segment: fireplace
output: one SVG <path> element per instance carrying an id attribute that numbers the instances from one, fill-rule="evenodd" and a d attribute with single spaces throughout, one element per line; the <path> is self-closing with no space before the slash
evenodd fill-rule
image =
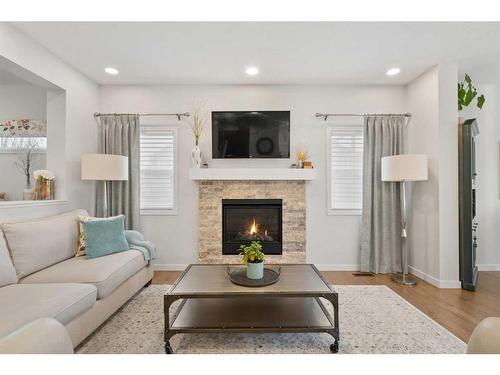
<path id="1" fill-rule="evenodd" d="M 262 245 L 265 254 L 282 255 L 282 199 L 222 199 L 222 255 L 231 255 L 239 253 L 239 247 L 243 244 L 248 244 L 253 241 L 259 241 Z"/>

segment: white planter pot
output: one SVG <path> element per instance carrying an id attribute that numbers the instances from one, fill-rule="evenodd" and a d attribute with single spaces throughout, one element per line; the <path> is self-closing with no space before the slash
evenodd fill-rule
<path id="1" fill-rule="evenodd" d="M 33 200 L 33 189 L 24 189 L 23 192 L 23 200 Z"/>
<path id="2" fill-rule="evenodd" d="M 247 263 L 247 278 L 252 279 L 262 279 L 264 276 L 263 271 L 264 273 L 264 262 L 256 263 L 249 263 L 251 262 Z"/>
<path id="3" fill-rule="evenodd" d="M 195 168 L 201 168 L 202 164 L 201 150 L 200 149 L 197 145 L 195 145 L 192 150 L 191 153 L 191 157 L 192 167 Z"/>

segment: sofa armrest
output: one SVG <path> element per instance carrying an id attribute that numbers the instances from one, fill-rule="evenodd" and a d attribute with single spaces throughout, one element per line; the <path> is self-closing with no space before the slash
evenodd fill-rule
<path id="1" fill-rule="evenodd" d="M 469 340 L 467 351 L 468 354 L 500 354 L 500 318 L 490 317 L 481 321 L 474 330 Z"/>
<path id="2" fill-rule="evenodd" d="M 73 346 L 66 328 L 56 320 L 52 318 L 40 318 L 24 326 L 4 337 L 0 339 L 0 353 L 9 354 L 73 354 Z"/>

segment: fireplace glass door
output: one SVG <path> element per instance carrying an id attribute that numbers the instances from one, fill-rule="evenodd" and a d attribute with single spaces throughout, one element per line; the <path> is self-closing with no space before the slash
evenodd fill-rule
<path id="1" fill-rule="evenodd" d="M 224 255 L 238 254 L 239 247 L 243 244 L 248 244 L 253 241 L 257 241 L 262 244 L 264 253 L 269 254 L 282 254 L 282 200 L 276 199 L 225 199 L 222 201 L 223 209 L 223 223 L 222 227 L 223 247 L 222 251 Z"/>

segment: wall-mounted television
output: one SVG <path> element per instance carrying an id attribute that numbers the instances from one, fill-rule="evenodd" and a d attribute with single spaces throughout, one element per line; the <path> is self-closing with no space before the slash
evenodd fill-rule
<path id="1" fill-rule="evenodd" d="M 212 114 L 212 158 L 290 158 L 290 111 L 214 111 Z"/>

